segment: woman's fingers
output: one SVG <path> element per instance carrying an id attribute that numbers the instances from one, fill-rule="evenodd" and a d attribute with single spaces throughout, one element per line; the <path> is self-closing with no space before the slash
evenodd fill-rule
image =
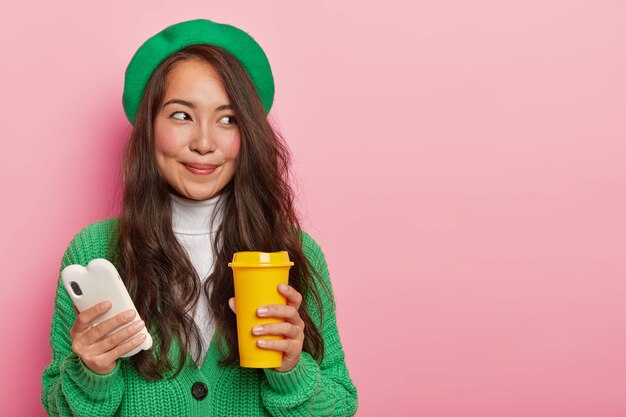
<path id="1" fill-rule="evenodd" d="M 94 344 L 116 329 L 128 323 L 136 316 L 136 312 L 133 310 L 128 310 L 118 314 L 100 323 L 96 326 L 91 328 L 85 335 L 85 342 L 89 344 Z"/>
<path id="2" fill-rule="evenodd" d="M 77 332 L 83 332 L 90 329 L 92 323 L 95 319 L 103 314 L 110 309 L 112 305 L 109 301 L 104 301 L 78 314 L 76 318 L 73 330 Z"/>
<path id="3" fill-rule="evenodd" d="M 259 308 L 257 311 L 259 317 L 293 318 L 298 317 L 298 310 L 302 302 L 302 295 L 292 287 L 284 284 L 280 284 L 277 289 L 281 295 L 285 296 L 287 305 L 288 306 L 293 308 L 289 310 L 285 310 L 281 308 L 286 306 L 278 305 L 264 306 Z M 235 314 L 236 312 L 235 298 L 231 297 L 228 302 L 231 309 Z"/>
<path id="4" fill-rule="evenodd" d="M 117 359 L 129 352 L 141 344 L 145 340 L 146 334 L 142 333 L 133 337 L 129 340 L 121 344 L 119 344 L 112 349 L 102 353 L 95 350 L 91 351 L 84 355 L 79 355 L 84 363 L 93 371 L 99 374 L 108 374 L 115 368 Z"/>
<path id="5" fill-rule="evenodd" d="M 305 324 L 298 311 L 303 300 L 302 295 L 292 287 L 281 283 L 278 287 L 278 292 L 286 298 L 286 305 L 275 304 L 262 306 L 256 309 L 257 317 L 283 319 L 278 323 L 268 323 L 256 326 L 252 329 L 252 333 L 257 336 L 270 335 L 284 336 L 280 340 L 267 339 L 261 339 L 257 340 L 257 346 L 261 348 L 283 352 L 282 366 L 274 369 L 278 371 L 284 372 L 294 368 L 298 362 L 303 348 Z M 229 301 L 230 308 L 235 312 L 235 301 L 233 297 Z"/>
<path id="6" fill-rule="evenodd" d="M 302 341 L 293 339 L 271 340 L 261 339 L 257 341 L 257 345 L 259 348 L 283 352 L 283 356 L 282 365 L 279 367 L 274 369 L 280 372 L 284 372 L 293 369 L 300 359 L 302 348 Z"/>
<path id="7" fill-rule="evenodd" d="M 299 324 L 303 323 L 297 310 L 294 306 L 288 305 L 267 305 L 257 309 L 257 314 L 259 317 L 268 318 L 268 317 L 275 318 L 281 318 L 286 320 L 294 324 Z"/>
<path id="8" fill-rule="evenodd" d="M 126 325 L 135 315 L 135 311 L 129 310 L 134 314 L 128 314 L 128 311 L 119 314 L 101 323 L 87 331 L 78 334 L 73 340 L 72 349 L 91 370 L 100 374 L 106 374 L 112 371 L 115 367 L 117 359 L 143 343 L 146 337 L 145 333 L 136 334 L 145 327 L 144 321 L 138 321 L 132 324 Z M 108 333 L 121 326 L 125 326 L 109 335 Z"/>
<path id="9" fill-rule="evenodd" d="M 298 339 L 303 338 L 303 334 L 299 327 L 287 322 L 281 323 L 273 323 L 256 326 L 252 329 L 252 333 L 257 336 L 268 335 L 282 335 L 290 339 Z"/>
<path id="10" fill-rule="evenodd" d="M 288 354 L 300 353 L 301 349 L 301 345 L 295 340 L 291 339 L 281 339 L 275 340 L 261 339 L 257 341 L 257 345 L 261 348 L 271 350 L 281 351 Z"/>
<path id="11" fill-rule="evenodd" d="M 110 350 L 101 356 L 108 362 L 114 362 L 123 355 L 129 352 L 143 343 L 146 337 L 145 333 L 141 333 L 122 343 L 117 345 L 114 349 Z"/>
<path id="12" fill-rule="evenodd" d="M 116 348 L 120 345 L 125 341 L 129 339 L 144 328 L 145 326 L 144 322 L 140 320 L 127 326 L 122 329 L 106 337 L 94 345 L 94 350 L 101 352 L 107 352 Z"/>
<path id="13" fill-rule="evenodd" d="M 77 315 L 76 319 L 70 333 L 72 340 L 72 349 L 91 370 L 100 374 L 107 374 L 113 370 L 118 358 L 134 349 L 143 343 L 146 337 L 145 333 L 139 333 L 146 325 L 141 321 L 129 324 L 136 316 L 136 311 L 128 310 L 118 314 L 94 326 L 94 321 L 111 308 L 111 302 L 103 302 Z"/>
<path id="14" fill-rule="evenodd" d="M 287 305 L 293 306 L 297 310 L 299 309 L 303 299 L 301 294 L 292 287 L 283 283 L 278 286 L 278 290 L 281 295 L 285 296 L 287 301 Z"/>

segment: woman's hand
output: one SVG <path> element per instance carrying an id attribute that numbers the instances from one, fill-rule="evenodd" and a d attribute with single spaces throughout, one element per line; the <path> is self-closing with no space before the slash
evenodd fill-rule
<path id="1" fill-rule="evenodd" d="M 140 321 L 124 328 L 106 337 L 109 332 L 131 321 L 137 314 L 132 310 L 128 310 L 106 320 L 92 328 L 92 322 L 111 308 L 111 303 L 106 301 L 94 306 L 77 315 L 74 325 L 70 330 L 70 335 L 72 339 L 72 349 L 85 365 L 97 374 L 108 374 L 115 369 L 117 359 L 141 344 L 145 338 L 145 333 L 136 335 L 144 326 L 144 322 Z"/>
<path id="2" fill-rule="evenodd" d="M 283 357 L 282 366 L 274 369 L 278 371 L 285 372 L 291 370 L 299 361 L 303 346 L 305 325 L 298 312 L 302 301 L 302 295 L 291 286 L 280 284 L 278 288 L 279 293 L 286 297 L 287 305 L 272 305 L 262 306 L 257 309 L 257 316 L 265 318 L 280 318 L 286 321 L 278 323 L 265 324 L 261 326 L 257 326 L 252 329 L 253 334 L 258 336 L 267 335 L 282 335 L 284 338 L 280 340 L 266 340 L 262 339 L 257 341 L 257 346 L 264 349 L 269 349 L 283 352 Z M 235 298 L 230 298 L 229 303 L 231 308 L 235 313 Z"/>

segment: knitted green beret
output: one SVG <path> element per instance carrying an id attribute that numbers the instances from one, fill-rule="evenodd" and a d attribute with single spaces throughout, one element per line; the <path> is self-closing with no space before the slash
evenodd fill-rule
<path id="1" fill-rule="evenodd" d="M 123 105 L 128 120 L 133 124 L 145 88 L 153 72 L 169 55 L 190 45 L 201 44 L 209 44 L 223 48 L 239 60 L 249 75 L 258 92 L 266 114 L 270 111 L 273 102 L 274 92 L 274 83 L 270 64 L 264 52 L 260 46 L 253 38 L 243 31 L 233 26 L 218 23 L 203 19 L 199 19 L 178 23 L 170 26 L 145 41 L 135 53 L 126 69 L 123 96 Z"/>

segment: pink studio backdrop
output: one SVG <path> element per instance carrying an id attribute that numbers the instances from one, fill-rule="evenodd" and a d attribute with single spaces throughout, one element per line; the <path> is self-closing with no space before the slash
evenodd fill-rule
<path id="1" fill-rule="evenodd" d="M 209 2 L 184 2 L 20 2 L 4 6 L 0 24 L 3 155 L 0 165 L 4 201 L 0 206 L 3 287 L 0 296 L 2 381 L 0 415 L 44 416 L 40 402 L 41 372 L 50 359 L 48 338 L 54 291 L 62 254 L 71 237 L 87 224 L 117 213 L 118 159 L 129 130 L 121 105 L 124 69 L 134 51 L 149 36 L 173 22 L 203 17 L 244 27 L 266 48 L 278 84 L 273 116 L 291 146 L 304 222 L 327 253 L 338 305 L 339 325 L 350 371 L 360 393 L 359 416 L 500 417 L 611 417 L 626 416 L 626 109 L 626 2 L 602 0 L 434 1 Z"/>

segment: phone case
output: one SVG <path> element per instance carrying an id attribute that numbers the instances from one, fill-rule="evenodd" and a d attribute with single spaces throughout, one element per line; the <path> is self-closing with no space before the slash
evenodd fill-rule
<path id="1" fill-rule="evenodd" d="M 77 264 L 68 266 L 62 270 L 61 277 L 66 290 L 77 308 L 81 312 L 103 301 L 107 300 L 112 303 L 111 309 L 96 319 L 94 326 L 126 310 L 131 309 L 137 311 L 131 298 L 118 272 L 113 264 L 105 259 L 94 259 L 85 267 Z M 151 347 L 153 342 L 151 336 L 145 327 L 141 330 L 146 336 L 144 343 L 121 357 L 128 357 Z M 113 330 L 110 334 L 135 322 L 140 320 L 138 312 L 133 321 Z"/>

